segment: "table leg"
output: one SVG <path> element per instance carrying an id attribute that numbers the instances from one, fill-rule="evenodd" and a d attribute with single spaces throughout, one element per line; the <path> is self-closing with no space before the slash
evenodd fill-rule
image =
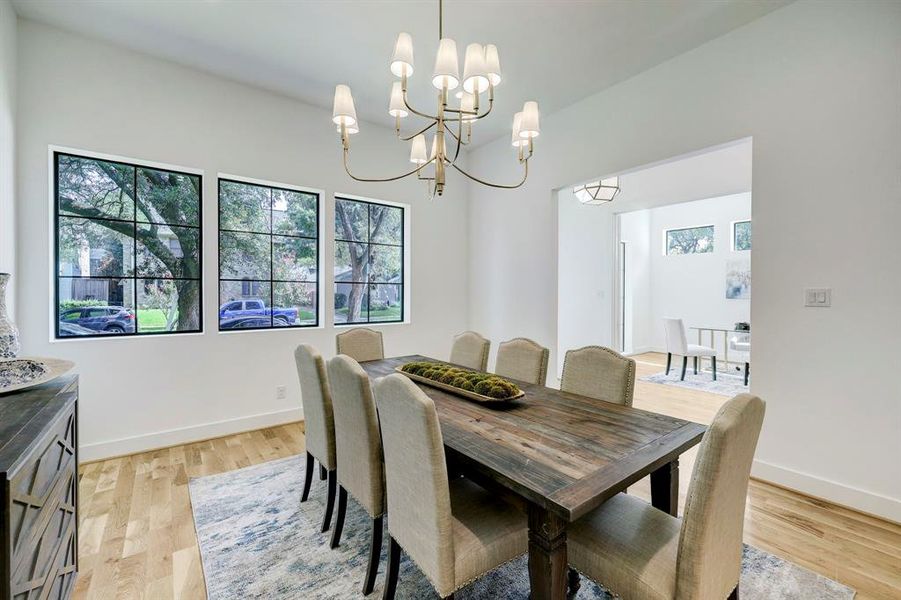
<path id="1" fill-rule="evenodd" d="M 679 465 L 677 458 L 671 462 L 664 465 L 651 473 L 651 487 L 652 505 L 656 508 L 665 512 L 673 516 L 678 516 Z"/>
<path id="2" fill-rule="evenodd" d="M 729 371 L 728 346 L 729 348 L 729 333 L 724 331 L 724 359 L 723 364 L 726 371 Z"/>
<path id="3" fill-rule="evenodd" d="M 528 562 L 530 579 L 531 600 L 562 600 L 566 599 L 567 583 L 566 523 L 560 517 L 533 503 L 529 503 L 528 510 L 529 536 L 529 558 Z"/>

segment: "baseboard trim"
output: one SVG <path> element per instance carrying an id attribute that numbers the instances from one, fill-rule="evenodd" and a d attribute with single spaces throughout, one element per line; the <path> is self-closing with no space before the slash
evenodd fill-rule
<path id="1" fill-rule="evenodd" d="M 630 356 L 630 357 L 642 354 L 656 352 L 660 352 L 660 350 L 652 347 L 641 347 L 637 348 L 633 348 L 631 351 L 624 354 L 626 356 Z M 665 355 L 665 351 L 661 351 L 664 353 Z"/>
<path id="2" fill-rule="evenodd" d="M 766 482 L 819 499 L 846 507 L 852 510 L 897 523 L 901 523 L 901 501 L 883 495 L 854 488 L 829 480 L 820 478 L 759 460 L 754 460 L 751 473 L 754 478 Z"/>
<path id="3" fill-rule="evenodd" d="M 173 429 L 135 436 L 81 445 L 79 447 L 79 463 L 85 463 L 118 457 L 194 442 L 295 422 L 302 420 L 303 414 L 301 408 L 296 408 L 259 414 Z"/>

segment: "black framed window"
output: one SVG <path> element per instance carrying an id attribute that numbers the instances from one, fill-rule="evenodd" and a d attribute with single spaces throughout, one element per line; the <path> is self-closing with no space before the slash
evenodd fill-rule
<path id="1" fill-rule="evenodd" d="M 712 253 L 714 250 L 714 225 L 665 230 L 665 255 L 677 255 L 707 253 Z"/>
<path id="2" fill-rule="evenodd" d="M 201 203 L 202 179 L 200 175 L 132 163 L 54 152 L 54 165 L 56 296 L 56 338 L 186 333 L 202 331 L 202 208 Z"/>
<path id="3" fill-rule="evenodd" d="M 751 250 L 752 244 L 752 226 L 751 221 L 742 221 L 733 223 L 733 251 L 744 251 Z"/>
<path id="4" fill-rule="evenodd" d="M 319 325 L 319 193 L 256 183 L 219 178 L 219 331 L 242 329 L 267 329 L 275 327 L 311 327 Z"/>
<path id="5" fill-rule="evenodd" d="M 404 257 L 405 250 L 404 229 L 405 209 L 397 206 L 346 198 L 335 198 L 335 275 L 334 292 L 335 324 L 402 322 L 405 314 L 404 297 Z"/>

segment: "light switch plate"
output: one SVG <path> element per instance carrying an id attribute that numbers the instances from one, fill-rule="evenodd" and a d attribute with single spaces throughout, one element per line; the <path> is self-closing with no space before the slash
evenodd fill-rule
<path id="1" fill-rule="evenodd" d="M 805 307 L 831 307 L 831 288 L 805 288 Z"/>

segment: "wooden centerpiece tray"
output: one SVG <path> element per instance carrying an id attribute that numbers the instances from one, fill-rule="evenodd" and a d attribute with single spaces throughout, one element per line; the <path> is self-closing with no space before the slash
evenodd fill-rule
<path id="1" fill-rule="evenodd" d="M 481 403 L 503 403 L 518 399 L 525 396 L 525 392 L 519 389 L 518 393 L 508 397 L 502 398 L 497 398 L 485 395 L 431 379 L 427 377 L 404 371 L 401 366 L 397 366 L 394 370 L 416 382 L 431 386 L 456 395 Z M 435 363 L 439 366 L 443 363 Z M 471 371 L 478 373 L 477 371 Z"/>

